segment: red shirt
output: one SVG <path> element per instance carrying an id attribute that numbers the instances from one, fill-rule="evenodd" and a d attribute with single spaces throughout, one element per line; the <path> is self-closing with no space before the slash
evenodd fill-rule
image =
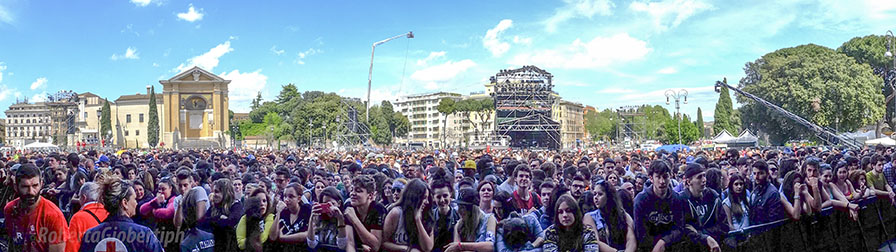
<path id="1" fill-rule="evenodd" d="M 100 224 L 90 213 L 93 213 L 101 222 L 107 218 L 108 214 L 103 205 L 97 202 L 93 202 L 87 204 L 78 212 L 73 215 L 69 225 L 69 237 L 66 243 L 65 251 L 70 252 L 75 252 L 79 251 L 83 234 L 89 229 Z"/>
<path id="2" fill-rule="evenodd" d="M 20 199 L 16 199 L 8 203 L 4 208 L 4 213 L 7 219 L 6 224 L 7 233 L 13 241 L 13 245 L 22 249 L 22 251 L 48 251 L 49 245 L 63 243 L 65 242 L 68 235 L 68 229 L 66 220 L 58 207 L 50 201 L 40 196 L 37 205 L 31 212 L 22 214 L 15 212 Z"/>
<path id="3" fill-rule="evenodd" d="M 515 207 L 516 207 L 524 213 L 530 209 L 535 208 L 540 208 L 540 197 L 535 193 L 530 191 L 528 200 L 523 200 L 521 196 L 518 193 L 518 191 L 513 191 L 513 202 Z"/>

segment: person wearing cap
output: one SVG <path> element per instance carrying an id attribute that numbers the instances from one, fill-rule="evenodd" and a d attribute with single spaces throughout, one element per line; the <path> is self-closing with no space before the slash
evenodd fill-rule
<path id="1" fill-rule="evenodd" d="M 479 251 L 490 252 L 494 250 L 495 233 L 497 222 L 493 215 L 484 213 L 479 207 L 479 196 L 477 190 L 470 188 L 464 188 L 459 191 L 459 198 L 457 202 L 458 208 L 458 212 L 461 217 L 455 226 L 454 237 L 454 241 L 444 247 L 444 252 L 467 251 Z"/>
<path id="2" fill-rule="evenodd" d="M 683 229 L 694 244 L 700 244 L 708 247 L 710 251 L 720 251 L 720 247 L 719 243 L 724 237 L 730 229 L 728 225 L 726 213 L 722 207 L 719 195 L 713 190 L 706 188 L 705 170 L 702 164 L 696 163 L 689 163 L 684 174 L 686 189 L 682 191 L 681 196 L 687 201 L 686 218 L 686 228 Z"/>

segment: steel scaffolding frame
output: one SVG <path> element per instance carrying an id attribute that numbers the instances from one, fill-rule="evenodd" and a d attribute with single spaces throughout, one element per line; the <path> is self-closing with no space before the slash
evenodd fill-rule
<path id="1" fill-rule="evenodd" d="M 552 74 L 535 66 L 524 66 L 518 69 L 502 70 L 489 79 L 494 86 L 493 96 L 496 108 L 496 135 L 511 137 L 510 147 L 541 147 L 555 149 L 561 147 L 560 136 L 560 124 L 552 119 L 552 109 L 557 95 L 553 91 Z"/>

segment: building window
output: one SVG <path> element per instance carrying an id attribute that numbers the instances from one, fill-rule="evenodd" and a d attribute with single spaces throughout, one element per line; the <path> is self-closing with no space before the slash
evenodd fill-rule
<path id="1" fill-rule="evenodd" d="M 128 136 L 129 134 L 128 130 L 125 130 L 124 133 L 125 136 Z"/>
<path id="2" fill-rule="evenodd" d="M 140 131 L 139 130 L 135 130 L 135 135 L 138 136 L 140 135 Z"/>
<path id="3" fill-rule="evenodd" d="M 131 116 L 132 115 L 128 114 L 126 116 L 126 123 L 131 123 Z"/>
<path id="4" fill-rule="evenodd" d="M 88 112 L 84 112 L 84 118 L 86 119 L 88 116 Z"/>
<path id="5" fill-rule="evenodd" d="M 142 123 L 144 122 L 144 115 L 145 114 L 141 113 L 139 115 L 139 122 Z"/>

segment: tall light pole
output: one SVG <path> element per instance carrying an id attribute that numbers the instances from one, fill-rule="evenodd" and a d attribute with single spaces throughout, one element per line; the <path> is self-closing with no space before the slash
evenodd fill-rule
<path id="1" fill-rule="evenodd" d="M 369 108 L 371 107 L 370 100 L 371 89 L 372 77 L 373 62 L 376 45 L 377 46 L 387 42 L 401 37 L 414 38 L 413 32 L 409 32 L 404 34 L 399 35 L 380 41 L 376 42 L 372 44 L 371 60 L 369 69 L 368 84 L 368 89 L 366 107 L 366 122 L 369 123 Z"/>
<path id="2" fill-rule="evenodd" d="M 670 98 L 674 99 L 677 119 L 678 123 L 678 141 L 680 146 L 682 144 L 681 137 L 681 125 L 680 106 L 680 102 L 682 99 L 684 104 L 687 104 L 687 98 L 688 92 L 684 89 L 682 89 L 677 92 L 669 88 L 665 93 L 667 99 L 666 104 L 669 105 L 670 103 Z"/>

